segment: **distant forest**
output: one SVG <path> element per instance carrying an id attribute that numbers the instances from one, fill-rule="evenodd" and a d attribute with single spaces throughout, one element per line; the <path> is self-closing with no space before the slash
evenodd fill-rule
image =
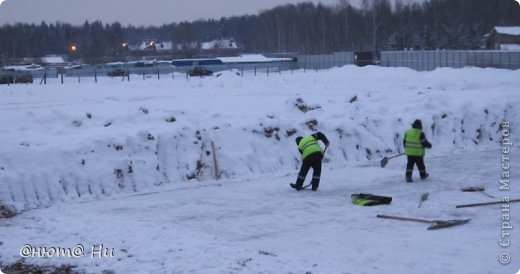
<path id="1" fill-rule="evenodd" d="M 244 52 L 267 53 L 280 53 L 287 52 L 305 54 L 327 53 L 339 51 L 366 51 L 399 50 L 407 48 L 422 49 L 476 49 L 480 47 L 484 35 L 497 25 L 520 25 L 520 7 L 514 0 L 432 0 L 421 3 L 404 4 L 398 0 L 394 5 L 387 0 L 364 0 L 360 8 L 354 7 L 346 0 L 339 0 L 336 6 L 309 3 L 291 4 L 276 7 L 262 12 L 256 15 L 249 15 L 168 24 L 157 27 L 143 27 L 123 26 L 119 23 L 105 24 L 99 21 L 87 22 L 79 26 L 59 22 L 53 23 L 3 25 L 0 29 L 0 63 L 15 58 L 44 56 L 50 54 L 64 54 L 89 61 L 93 61 L 100 58 L 116 60 L 128 54 L 123 51 L 121 46 L 123 42 L 135 43 L 141 40 L 150 38 L 182 44 L 206 41 L 222 38 L 233 38 L 244 46 Z M 185 56 L 196 56 L 197 52 L 186 52 L 176 53 Z M 73 44 L 77 45 L 77 51 L 73 53 L 69 47 Z"/>

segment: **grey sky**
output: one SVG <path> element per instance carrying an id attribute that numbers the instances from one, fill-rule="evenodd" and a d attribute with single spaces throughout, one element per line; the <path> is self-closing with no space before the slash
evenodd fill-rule
<path id="1" fill-rule="evenodd" d="M 92 21 L 100 20 L 106 23 L 118 21 L 125 25 L 130 24 L 137 26 L 159 25 L 172 22 L 191 21 L 198 19 L 217 18 L 235 15 L 255 14 L 262 10 L 269 9 L 278 5 L 289 3 L 307 2 L 322 3 L 326 5 L 337 5 L 340 0 L 5 0 L 0 6 L 0 25 L 7 23 L 26 22 L 39 24 L 42 20 L 52 24 L 57 21 L 75 24 L 81 24 L 86 20 Z M 354 5 L 358 5 L 361 0 L 349 0 Z"/>

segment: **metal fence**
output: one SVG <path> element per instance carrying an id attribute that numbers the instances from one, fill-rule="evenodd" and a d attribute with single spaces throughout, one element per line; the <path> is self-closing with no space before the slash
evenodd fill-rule
<path id="1" fill-rule="evenodd" d="M 297 64 L 298 68 L 306 70 L 319 70 L 328 69 L 334 67 L 338 67 L 351 64 L 354 64 L 354 52 L 337 52 L 332 54 L 314 55 L 297 55 Z"/>
<path id="2" fill-rule="evenodd" d="M 51 82 L 66 83 L 76 82 L 80 83 L 85 82 L 96 82 L 104 78 L 112 78 L 121 79 L 121 81 L 127 81 L 168 78 L 189 80 L 191 77 L 186 73 L 192 67 L 175 67 L 162 65 L 146 67 L 134 67 L 124 66 L 116 68 L 111 68 L 103 66 L 92 66 L 88 65 L 86 66 L 58 70 L 54 69 L 18 71 L 14 71 L 0 70 L 0 84 L 30 83 L 37 84 L 46 84 Z M 298 69 L 296 62 L 290 62 L 288 63 L 272 63 L 238 64 L 210 65 L 205 67 L 213 72 L 213 75 L 217 75 L 223 71 L 231 71 L 240 76 L 267 76 L 293 71 Z M 30 77 L 30 82 L 26 80 L 28 74 Z M 20 79 L 24 79 L 23 83 Z"/>
<path id="3" fill-rule="evenodd" d="M 468 66 L 481 67 L 489 67 L 509 69 L 520 69 L 520 51 L 387 51 L 380 54 L 381 58 L 377 63 L 384 67 L 406 67 L 421 71 L 429 71 L 441 67 L 463 68 Z M 98 77 L 108 77 L 125 79 L 129 81 L 133 79 L 142 79 L 168 77 L 189 79 L 186 73 L 192 66 L 174 67 L 166 63 L 160 63 L 153 66 L 137 67 L 125 65 L 118 68 L 128 72 L 128 76 L 116 75 L 111 75 L 117 68 L 100 65 L 86 65 L 66 69 L 48 68 L 44 70 L 26 71 L 0 71 L 0 84 L 12 83 L 20 79 L 27 79 L 19 75 L 31 74 L 33 83 L 45 84 L 49 81 L 72 82 L 80 82 L 84 80 L 97 82 Z M 355 52 L 338 52 L 333 54 L 313 55 L 293 55 L 294 61 L 290 62 L 242 63 L 211 65 L 205 67 L 216 73 L 223 71 L 233 70 L 237 75 L 265 75 L 280 74 L 284 72 L 298 70 L 321 70 L 348 65 L 356 64 Z"/>
<path id="4" fill-rule="evenodd" d="M 430 71 L 440 67 L 445 67 L 460 68 L 469 66 L 478 67 L 487 67 L 509 69 L 520 69 L 520 51 L 489 51 L 485 50 L 481 51 L 444 51 L 395 51 L 381 52 L 381 56 L 380 65 L 384 67 L 406 67 L 421 71 Z"/>
<path id="5" fill-rule="evenodd" d="M 57 81 L 62 83 L 71 82 L 97 82 L 99 77 L 104 77 L 119 78 L 124 81 L 155 78 L 159 79 L 168 77 L 175 78 L 184 78 L 188 81 L 187 71 L 193 67 L 189 66 L 174 67 L 166 63 L 161 63 L 151 66 L 137 67 L 130 65 L 122 65 L 114 67 L 110 67 L 105 65 L 89 65 L 77 66 L 65 69 L 47 68 L 44 70 L 22 71 L 0 71 L 0 84 L 2 84 L 1 77 L 11 77 L 16 82 L 17 76 L 21 74 L 28 74 L 32 75 L 32 83 L 41 84 L 45 84 L 49 81 Z M 323 55 L 299 55 L 292 57 L 294 61 L 271 62 L 259 63 L 236 63 L 230 64 L 208 65 L 204 66 L 215 74 L 224 71 L 232 70 L 237 74 L 241 76 L 254 76 L 280 74 L 283 72 L 290 72 L 301 69 L 305 70 L 322 70 L 354 63 L 354 53 L 350 52 L 338 52 L 338 53 Z M 117 69 L 127 75 L 113 74 Z"/>

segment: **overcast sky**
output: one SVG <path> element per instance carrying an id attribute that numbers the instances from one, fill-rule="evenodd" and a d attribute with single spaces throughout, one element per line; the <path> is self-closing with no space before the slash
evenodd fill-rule
<path id="1" fill-rule="evenodd" d="M 161 25 L 167 23 L 186 21 L 193 21 L 197 19 L 218 18 L 235 15 L 256 14 L 262 10 L 269 9 L 281 4 L 304 2 L 304 0 L 5 0 L 0 0 L 0 25 L 7 23 L 25 22 L 38 24 L 42 22 L 53 23 L 57 21 L 75 24 L 81 24 L 87 20 L 91 21 L 100 20 L 106 23 L 118 21 L 125 25 L 130 24 L 137 26 Z M 340 0 L 305 0 L 307 2 L 322 3 L 326 5 L 337 5 Z M 360 0 L 349 0 L 354 5 L 359 5 Z"/>

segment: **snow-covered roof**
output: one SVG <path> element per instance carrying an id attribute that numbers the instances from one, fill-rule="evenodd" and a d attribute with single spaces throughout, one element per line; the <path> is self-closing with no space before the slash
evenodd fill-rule
<path id="1" fill-rule="evenodd" d="M 5 70 L 24 71 L 28 71 L 41 70 L 45 69 L 42 66 L 34 64 L 30 64 L 32 65 L 21 65 L 5 66 L 4 68 Z"/>
<path id="2" fill-rule="evenodd" d="M 40 58 L 42 59 L 42 63 L 47 64 L 63 64 L 65 63 L 64 59 L 60 56 L 47 56 Z"/>
<path id="3" fill-rule="evenodd" d="M 520 51 L 520 44 L 501 44 L 499 45 L 501 50 L 505 50 Z"/>
<path id="4" fill-rule="evenodd" d="M 496 32 L 501 34 L 516 35 L 520 35 L 520 26 L 498 26 L 496 27 L 495 28 Z"/>
<path id="5" fill-rule="evenodd" d="M 288 58 L 268 58 L 261 54 L 247 54 L 243 55 L 234 57 L 221 57 L 217 58 L 219 59 L 224 63 L 258 63 L 278 61 L 292 61 L 292 59 Z"/>
<path id="6" fill-rule="evenodd" d="M 186 61 L 195 62 L 209 60 L 208 58 L 193 58 L 189 59 L 175 59 L 171 61 Z"/>
<path id="7" fill-rule="evenodd" d="M 208 50 L 214 49 L 215 45 L 214 41 L 211 42 L 202 42 L 201 45 L 201 49 Z"/>
<path id="8" fill-rule="evenodd" d="M 117 67 L 122 66 L 126 63 L 120 62 L 112 62 L 104 64 L 108 67 Z"/>
<path id="9" fill-rule="evenodd" d="M 134 44 L 132 44 L 128 46 L 129 50 L 133 51 L 142 50 L 147 50 L 147 49 L 151 50 L 155 50 L 159 51 L 164 50 L 172 50 L 173 48 L 173 43 L 170 41 L 147 40 L 144 40 Z"/>
<path id="10" fill-rule="evenodd" d="M 155 43 L 156 47 L 156 49 L 160 51 L 161 50 L 172 50 L 173 48 L 173 43 L 171 42 L 167 42 L 161 41 L 163 42 L 157 42 Z"/>
<path id="11" fill-rule="evenodd" d="M 201 49 L 206 50 L 210 50 L 215 48 L 228 49 L 238 49 L 239 47 L 239 45 L 235 42 L 229 39 L 223 39 L 221 40 L 216 40 L 208 42 L 202 42 L 201 45 Z"/>

